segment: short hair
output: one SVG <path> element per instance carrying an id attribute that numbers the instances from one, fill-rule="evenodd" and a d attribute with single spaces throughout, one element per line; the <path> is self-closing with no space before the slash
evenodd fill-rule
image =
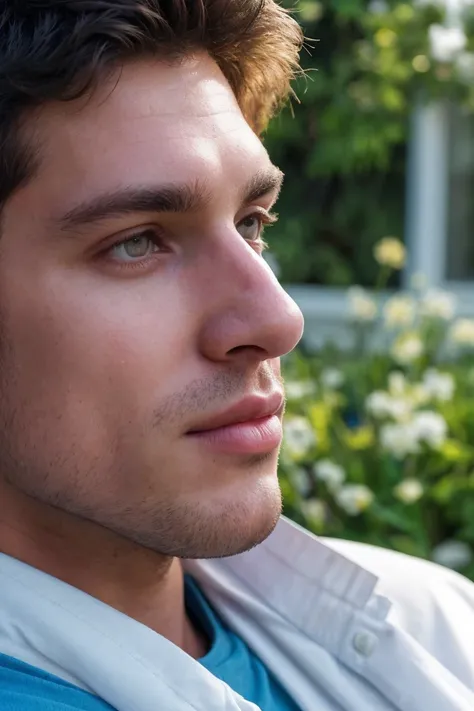
<path id="1" fill-rule="evenodd" d="M 69 101 L 88 94 L 108 75 L 128 61 L 152 56 L 169 60 L 178 60 L 199 50 L 206 51 L 217 63 L 230 85 L 246 120 L 258 135 L 263 131 L 272 115 L 288 98 L 292 79 L 298 71 L 299 52 L 302 45 L 302 32 L 290 13 L 273 0 L 2 0 L 0 12 L 0 206 L 34 174 L 37 164 L 35 149 L 22 139 L 22 123 L 29 112 L 49 101 Z"/>

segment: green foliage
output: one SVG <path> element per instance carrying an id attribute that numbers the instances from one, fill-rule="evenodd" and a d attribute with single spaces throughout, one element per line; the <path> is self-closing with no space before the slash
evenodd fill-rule
<path id="1" fill-rule="evenodd" d="M 432 59 L 429 38 L 430 27 L 443 22 L 444 11 L 441 4 L 351 0 L 299 0 L 295 13 L 309 39 L 301 60 L 307 73 L 294 87 L 299 100 L 272 123 L 266 138 L 266 144 L 274 160 L 286 172 L 286 182 L 280 205 L 281 220 L 269 235 L 270 246 L 282 269 L 281 277 L 284 282 L 305 282 L 346 286 L 355 282 L 369 287 L 375 283 L 376 268 L 368 256 L 376 239 L 385 234 L 403 234 L 407 143 L 410 116 L 416 100 L 451 99 L 472 111 L 474 107 L 473 69 L 467 72 L 465 66 L 474 56 L 469 52 L 474 46 L 474 11 L 471 6 L 465 13 L 464 27 L 467 37 L 466 50 L 442 62 Z M 285 4 L 290 7 L 295 4 L 289 0 Z"/>
<path id="2" fill-rule="evenodd" d="M 454 296 L 445 292 L 425 292 L 419 285 L 408 293 L 397 293 L 386 302 L 367 292 L 348 292 L 349 326 L 354 334 L 352 351 L 343 351 L 329 344 L 310 357 L 296 353 L 284 361 L 288 400 L 280 470 L 286 514 L 316 533 L 366 542 L 440 562 L 460 570 L 474 580 L 474 349 L 474 320 L 454 318 Z M 397 256 L 393 242 L 379 252 L 385 273 L 389 261 Z"/>

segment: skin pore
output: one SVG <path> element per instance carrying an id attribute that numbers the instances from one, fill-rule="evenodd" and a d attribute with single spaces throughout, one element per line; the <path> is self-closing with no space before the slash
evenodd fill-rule
<path id="1" fill-rule="evenodd" d="M 265 397 L 282 391 L 279 357 L 293 349 L 302 334 L 302 316 L 262 258 L 261 230 L 276 200 L 281 177 L 241 113 L 232 92 L 216 64 L 204 54 L 173 65 L 149 60 L 129 64 L 86 99 L 45 105 L 25 121 L 25 137 L 39 147 L 38 173 L 11 197 L 4 209 L 0 247 L 0 550 L 72 584 L 156 630 L 197 658 L 203 651 L 202 641 L 187 620 L 184 609 L 180 558 L 228 556 L 257 545 L 272 531 L 280 514 L 281 500 L 276 474 L 278 446 L 255 455 L 219 453 L 188 433 L 249 395 Z"/>

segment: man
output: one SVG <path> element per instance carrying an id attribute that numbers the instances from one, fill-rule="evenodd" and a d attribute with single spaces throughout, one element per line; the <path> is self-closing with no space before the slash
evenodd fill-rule
<path id="1" fill-rule="evenodd" d="M 5 0 L 0 9 L 0 177 L 1 225 L 0 248 L 1 383 L 0 414 L 0 708 L 4 711 L 102 711 L 376 711 L 474 710 L 474 592 L 468 581 L 429 564 L 354 544 L 318 541 L 280 517 L 281 500 L 276 474 L 284 399 L 278 359 L 298 344 L 303 318 L 263 261 L 263 227 L 270 222 L 282 178 L 257 137 L 274 111 L 287 98 L 302 39 L 296 22 L 272 0 Z"/>

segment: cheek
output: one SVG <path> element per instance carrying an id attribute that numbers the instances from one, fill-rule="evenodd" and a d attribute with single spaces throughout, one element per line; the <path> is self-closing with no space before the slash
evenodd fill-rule
<path id="1" fill-rule="evenodd" d="M 105 412 L 126 407 L 130 411 L 146 404 L 146 398 L 156 399 L 161 390 L 180 377 L 178 370 L 183 362 L 188 362 L 192 347 L 190 315 L 176 289 L 168 288 L 162 293 L 155 287 L 151 293 L 152 281 L 140 288 L 138 283 L 125 280 L 118 285 L 98 277 L 51 279 L 37 287 L 7 300 L 4 318 L 11 363 L 16 373 L 16 385 L 23 393 L 23 399 L 34 405 L 34 399 L 42 410 L 49 408 L 59 413 L 69 403 L 87 403 L 88 409 Z M 160 303 L 167 303 L 166 309 L 158 307 Z"/>

